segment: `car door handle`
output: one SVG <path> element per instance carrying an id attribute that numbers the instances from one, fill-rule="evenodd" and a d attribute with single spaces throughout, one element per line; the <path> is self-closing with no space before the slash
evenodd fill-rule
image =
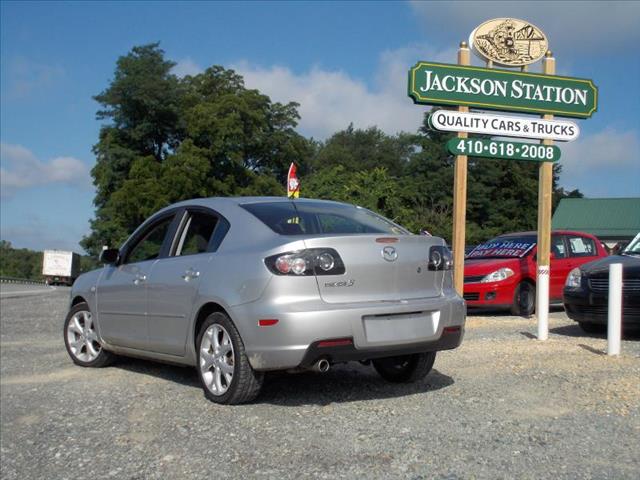
<path id="1" fill-rule="evenodd" d="M 185 281 L 188 281 L 193 278 L 197 278 L 200 276 L 200 272 L 192 269 L 187 269 L 189 270 L 185 271 L 182 277 Z"/>
<path id="2" fill-rule="evenodd" d="M 146 281 L 147 278 L 146 275 L 141 274 L 137 274 L 134 279 L 133 282 L 133 283 L 137 285 Z"/>

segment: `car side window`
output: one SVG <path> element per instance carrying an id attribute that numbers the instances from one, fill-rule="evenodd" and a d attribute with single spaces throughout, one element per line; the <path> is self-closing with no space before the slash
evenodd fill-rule
<path id="1" fill-rule="evenodd" d="M 218 221 L 216 216 L 199 212 L 194 212 L 189 215 L 176 250 L 176 256 L 181 256 L 197 254 L 207 252 L 209 244 Z"/>
<path id="2" fill-rule="evenodd" d="M 566 258 L 568 257 L 568 253 L 567 253 L 564 241 L 564 237 L 558 235 L 552 237 L 551 246 L 551 250 L 555 257 L 559 259 Z"/>
<path id="3" fill-rule="evenodd" d="M 596 256 L 596 248 L 595 243 L 592 239 L 584 237 L 576 236 L 568 236 L 570 252 L 573 257 L 579 257 Z"/>
<path id="4" fill-rule="evenodd" d="M 151 228 L 138 242 L 130 251 L 123 263 L 133 263 L 156 259 L 160 254 L 166 236 L 173 219 L 173 215 L 162 220 Z"/>

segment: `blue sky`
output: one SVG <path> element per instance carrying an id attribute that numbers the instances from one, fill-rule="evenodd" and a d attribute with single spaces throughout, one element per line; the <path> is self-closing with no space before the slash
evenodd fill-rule
<path id="1" fill-rule="evenodd" d="M 640 2 L 254 2 L 244 3 L 162 2 L 1 2 L 0 38 L 0 116 L 1 165 L 0 236 L 19 247 L 80 249 L 78 242 L 89 229 L 94 191 L 88 174 L 95 161 L 91 148 L 96 142 L 100 125 L 94 118 L 98 105 L 90 98 L 107 87 L 118 56 L 126 54 L 132 46 L 158 41 L 176 65 L 176 75 L 196 73 L 215 63 L 236 69 L 245 76 L 247 86 L 266 92 L 275 100 L 300 102 L 300 133 L 322 139 L 353 122 L 356 127 L 378 126 L 389 133 L 415 130 L 426 107 L 414 106 L 406 94 L 406 72 L 418 59 L 455 63 L 456 46 L 476 26 L 489 18 L 510 16 L 527 19 L 542 28 L 548 36 L 561 74 L 593 79 L 600 90 L 599 109 L 590 120 L 579 121 L 582 132 L 579 141 L 561 145 L 564 171 L 560 183 L 567 189 L 579 188 L 588 197 L 640 196 L 640 53 Z"/>

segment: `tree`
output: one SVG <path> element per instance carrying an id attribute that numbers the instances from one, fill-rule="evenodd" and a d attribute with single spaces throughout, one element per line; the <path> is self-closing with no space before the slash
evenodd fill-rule
<path id="1" fill-rule="evenodd" d="M 397 220 L 415 232 L 424 229 L 435 235 L 451 239 L 452 222 L 454 157 L 446 150 L 446 142 L 454 135 L 431 130 L 427 125 L 426 119 L 417 134 L 387 135 L 377 129 L 358 130 L 351 127 L 337 133 L 320 145 L 312 163 L 313 171 L 303 179 L 302 190 L 304 195 L 357 203 Z M 537 221 L 538 163 L 478 158 L 471 157 L 468 164 L 466 235 L 468 243 L 477 243 L 499 234 L 512 231 L 535 229 Z M 560 169 L 556 164 L 554 168 L 554 186 L 556 198 L 568 194 L 557 187 Z M 376 166 L 391 166 L 377 171 Z M 581 195 L 578 190 L 570 195 Z"/>
<path id="2" fill-rule="evenodd" d="M 95 217 L 91 222 L 91 232 L 81 243 L 88 252 L 97 255 L 103 245 L 117 246 L 149 215 L 170 203 L 197 197 L 245 195 L 283 195 L 288 166 L 295 161 L 302 180 L 302 195 L 346 201 L 372 209 L 416 231 L 424 229 L 447 239 L 451 239 L 454 157 L 447 152 L 445 144 L 454 135 L 430 130 L 425 119 L 415 134 L 388 135 L 376 127 L 356 130 L 352 125 L 321 142 L 304 138 L 295 131 L 299 117 L 297 103 L 279 104 L 257 90 L 246 89 L 242 76 L 217 64 L 197 75 L 178 78 L 172 73 L 173 64 L 156 43 L 135 47 L 117 61 L 113 79 L 105 90 L 94 98 L 102 105 L 96 116 L 104 122 L 95 146 L 96 164 L 92 171 L 96 188 Z M 467 242 L 477 243 L 497 234 L 513 231 L 535 229 L 537 216 L 538 163 L 469 158 L 467 205 Z M 564 196 L 582 196 L 578 189 L 568 193 L 557 186 L 561 167 L 554 164 L 554 203 Z"/>
<path id="3" fill-rule="evenodd" d="M 315 171 L 333 167 L 340 164 L 348 171 L 370 170 L 376 168 L 383 168 L 395 175 L 402 175 L 406 164 L 412 152 L 412 136 L 408 135 L 389 136 L 376 127 L 371 127 L 365 130 L 355 129 L 351 123 L 348 128 L 333 135 L 326 141 L 313 159 L 312 166 Z"/>
<path id="4" fill-rule="evenodd" d="M 314 151 L 314 144 L 294 131 L 299 117 L 296 103 L 279 104 L 256 90 L 246 89 L 241 75 L 220 66 L 213 66 L 200 74 L 179 79 L 170 72 L 175 63 L 167 59 L 157 43 L 133 48 L 128 54 L 118 59 L 113 79 L 108 87 L 94 98 L 102 105 L 96 118 L 107 121 L 101 128 L 98 142 L 94 147 L 97 161 L 92 173 L 96 187 L 96 216 L 91 222 L 91 234 L 83 239 L 82 246 L 96 256 L 104 245 L 117 246 L 150 214 L 171 203 L 190 198 L 214 196 L 280 194 L 282 190 L 289 165 L 293 160 L 299 165 L 301 173 L 307 171 L 307 164 Z"/>
<path id="5" fill-rule="evenodd" d="M 24 248 L 18 249 L 13 247 L 10 241 L 0 240 L 0 276 L 4 276 L 30 280 L 42 280 L 43 256 L 43 252 Z M 93 269 L 98 268 L 99 264 L 95 258 L 87 256 L 80 256 L 80 271 L 85 272 Z"/>
<path id="6" fill-rule="evenodd" d="M 0 276 L 4 276 L 32 280 L 37 280 L 41 279 L 42 265 L 42 252 L 37 252 L 27 249 L 15 249 L 10 242 L 5 240 L 0 240 Z"/>

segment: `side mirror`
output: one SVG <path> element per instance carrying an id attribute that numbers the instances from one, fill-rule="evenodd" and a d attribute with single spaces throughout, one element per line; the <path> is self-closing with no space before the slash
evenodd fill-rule
<path id="1" fill-rule="evenodd" d="M 106 249 L 101 252 L 100 257 L 100 262 L 106 264 L 111 265 L 115 265 L 118 261 L 120 256 L 119 254 L 119 250 L 111 248 L 112 249 Z"/>

